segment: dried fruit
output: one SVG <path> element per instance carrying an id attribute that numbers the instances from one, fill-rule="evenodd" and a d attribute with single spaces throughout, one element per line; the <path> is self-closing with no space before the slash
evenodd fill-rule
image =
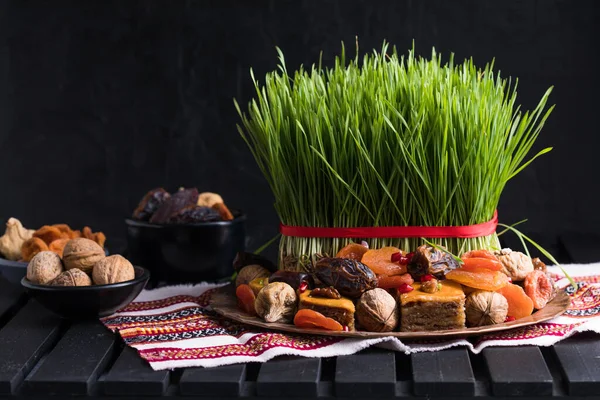
<path id="1" fill-rule="evenodd" d="M 53 241 L 49 246 L 49 250 L 55 253 L 61 257 L 62 259 L 64 248 L 69 241 L 71 239 L 60 239 Z"/>
<path id="2" fill-rule="evenodd" d="M 554 289 L 552 282 L 545 273 L 539 270 L 534 270 L 525 277 L 524 284 L 525 293 L 533 302 L 534 308 L 539 310 L 545 307 L 547 303 L 552 297 Z"/>
<path id="3" fill-rule="evenodd" d="M 238 252 L 233 262 L 233 266 L 235 271 L 239 271 L 245 266 L 254 264 L 259 265 L 263 267 L 272 272 L 276 272 L 277 268 L 275 264 L 268 259 L 264 257 L 257 254 L 246 252 Z"/>
<path id="4" fill-rule="evenodd" d="M 304 287 L 304 290 L 311 289 L 315 286 L 313 277 L 307 273 L 294 271 L 287 271 L 281 270 L 272 274 L 269 278 L 270 282 L 283 282 L 289 284 L 293 288 L 298 290 L 302 287 Z"/>
<path id="5" fill-rule="evenodd" d="M 270 272 L 266 269 L 258 265 L 247 265 L 239 271 L 236 280 L 236 286 L 243 284 L 249 284 L 253 280 L 257 278 L 266 278 L 270 276 Z"/>
<path id="6" fill-rule="evenodd" d="M 269 278 L 267 277 L 260 277 L 254 279 L 247 284 L 251 287 L 251 288 L 254 294 L 257 295 L 260 290 L 269 283 Z"/>
<path id="7" fill-rule="evenodd" d="M 267 285 L 257 294 L 254 304 L 257 314 L 267 322 L 279 322 L 286 323 L 292 321 L 297 307 L 297 298 L 295 290 L 291 286 L 281 282 L 274 282 Z"/>
<path id="8" fill-rule="evenodd" d="M 539 259 L 541 258 L 534 258 L 532 259 L 532 263 L 533 265 L 535 270 L 539 270 L 545 273 L 547 271 L 546 264 Z"/>
<path id="9" fill-rule="evenodd" d="M 467 325 L 474 327 L 497 324 L 504 322 L 507 316 L 508 310 L 508 303 L 505 297 L 499 293 L 495 292 L 478 290 L 470 294 L 465 301 L 465 310 Z"/>
<path id="10" fill-rule="evenodd" d="M 59 256 L 53 252 L 47 251 L 43 251 L 38 253 L 32 258 L 27 267 L 26 277 L 30 282 L 38 284 L 48 284 L 63 272 L 63 265 Z M 36 239 L 40 240 L 42 239 L 36 238 Z"/>
<path id="11" fill-rule="evenodd" d="M 484 258 L 496 261 L 498 261 L 498 260 L 497 256 L 492 253 L 491 251 L 482 249 L 480 250 L 474 250 L 464 253 L 461 257 L 461 258 L 464 262 L 465 259 L 472 258 Z"/>
<path id="12" fill-rule="evenodd" d="M 236 289 L 236 296 L 238 300 L 238 308 L 250 315 L 255 316 L 257 315 L 255 307 L 255 303 L 256 297 L 252 289 L 249 285 L 245 284 L 240 284 Z"/>
<path id="13" fill-rule="evenodd" d="M 395 299 L 387 291 L 377 288 L 365 292 L 360 298 L 357 303 L 355 316 L 362 330 L 373 332 L 390 332 L 394 330 L 398 324 L 399 318 L 399 309 Z"/>
<path id="14" fill-rule="evenodd" d="M 401 265 L 396 262 L 392 262 L 392 255 L 399 253 L 403 254 L 401 250 L 395 247 L 384 247 L 382 248 L 369 250 L 365 252 L 361 260 L 361 262 L 367 266 L 376 274 L 387 275 L 389 276 L 406 274 L 407 270 L 405 265 Z"/>
<path id="15" fill-rule="evenodd" d="M 50 284 L 54 286 L 88 286 L 92 285 L 92 281 L 88 275 L 82 271 L 76 268 L 63 272 L 54 279 Z"/>
<path id="16" fill-rule="evenodd" d="M 358 261 L 362 261 L 361 260 L 363 256 L 369 249 L 361 244 L 354 243 L 350 243 L 344 247 L 336 253 L 336 258 L 344 258 L 353 259 Z"/>
<path id="17" fill-rule="evenodd" d="M 48 251 L 49 249 L 47 244 L 41 239 L 36 237 L 32 237 L 24 242 L 21 248 L 22 259 L 27 262 L 33 259 L 35 255 L 43 251 Z"/>
<path id="18" fill-rule="evenodd" d="M 63 252 L 63 259 L 66 270 L 77 268 L 90 275 L 94 266 L 97 262 L 105 258 L 105 253 L 102 247 L 92 240 L 84 238 L 77 238 L 69 241 L 65 246 Z"/>
<path id="19" fill-rule="evenodd" d="M 68 236 L 68 238 L 72 239 L 77 237 L 81 237 L 81 232 L 79 231 L 73 231 L 68 224 L 55 224 L 51 226 L 59 230 L 59 231 Z"/>
<path id="20" fill-rule="evenodd" d="M 0 239 L 0 252 L 6 259 L 14 261 L 21 259 L 22 255 L 21 249 L 25 241 L 29 240 L 35 231 L 25 229 L 19 220 L 15 218 L 9 218 L 6 224 L 6 229 L 4 235 Z"/>
<path id="21" fill-rule="evenodd" d="M 335 320 L 331 318 L 326 317 L 322 314 L 316 311 L 309 309 L 301 309 L 295 314 L 293 322 L 296 326 L 310 329 L 314 328 L 318 328 L 333 331 L 343 331 L 344 327 L 340 323 Z"/>
<path id="22" fill-rule="evenodd" d="M 334 287 L 330 286 L 329 287 L 317 288 L 313 290 L 312 289 L 311 296 L 313 297 L 317 297 L 333 299 L 340 299 L 341 297 L 340 293 L 334 288 Z"/>
<path id="23" fill-rule="evenodd" d="M 219 215 L 222 220 L 229 221 L 234 219 L 234 216 L 224 203 L 220 203 L 213 206 L 212 209 L 216 211 Z"/>
<path id="24" fill-rule="evenodd" d="M 82 237 L 85 238 L 89 239 L 97 243 L 99 246 L 104 247 L 105 242 L 106 240 L 106 236 L 101 232 L 93 233 L 90 227 L 87 226 L 83 228 L 82 233 Z"/>
<path id="25" fill-rule="evenodd" d="M 474 271 L 468 271 L 461 268 L 450 271 L 446 275 L 446 279 L 455 281 L 463 285 L 478 289 L 490 291 L 496 291 L 504 286 L 508 283 L 508 277 L 501 272 L 488 270 L 484 268 Z"/>
<path id="26" fill-rule="evenodd" d="M 65 239 L 63 238 L 69 239 L 69 233 L 63 232 L 58 228 L 53 226 L 45 225 L 40 228 L 34 232 L 32 236 L 39 238 L 45 242 L 48 245 L 54 241 L 60 239 Z"/>
<path id="27" fill-rule="evenodd" d="M 167 223 L 176 224 L 187 224 L 207 222 L 216 221 L 221 221 L 222 219 L 218 212 L 213 209 L 208 207 L 196 206 L 195 205 L 187 208 L 182 209 L 179 213 L 170 217 Z"/>
<path id="28" fill-rule="evenodd" d="M 528 273 L 534 270 L 531 259 L 524 253 L 512 251 L 511 249 L 506 248 L 494 253 L 497 256 L 503 267 L 501 271 L 511 278 L 513 282 L 516 282 L 524 280 Z"/>
<path id="29" fill-rule="evenodd" d="M 412 275 L 414 279 L 420 279 L 421 276 L 426 275 L 432 275 L 438 279 L 444 279 L 444 275 L 453 270 L 459 267 L 458 263 L 451 255 L 446 252 L 428 245 L 423 245 L 418 247 L 408 266 L 408 272 Z"/>
<path id="30" fill-rule="evenodd" d="M 414 282 L 410 274 L 405 274 L 401 275 L 396 275 L 392 276 L 382 275 L 377 275 L 378 287 L 384 289 L 396 288 L 404 284 L 412 285 Z"/>
<path id="31" fill-rule="evenodd" d="M 494 260 L 486 258 L 472 257 L 474 258 L 467 258 L 463 260 L 463 264 L 460 267 L 461 269 L 466 270 L 475 271 L 482 268 L 491 270 L 492 271 L 498 271 L 502 270 L 503 266 L 498 260 Z"/>
<path id="32" fill-rule="evenodd" d="M 151 223 L 164 224 L 187 208 L 197 206 L 198 194 L 197 189 L 193 188 L 191 189 L 186 189 L 180 190 L 165 200 L 155 212 L 149 220 Z"/>
<path id="33" fill-rule="evenodd" d="M 113 255 L 100 259 L 93 267 L 92 276 L 93 282 L 97 285 L 110 284 L 122 282 L 134 279 L 135 277 L 135 272 L 132 264 L 125 258 L 120 255 Z"/>
<path id="34" fill-rule="evenodd" d="M 523 288 L 514 284 L 510 283 L 498 290 L 498 293 L 502 294 L 506 299 L 508 303 L 508 315 L 515 317 L 517 319 L 523 318 L 530 315 L 533 311 L 533 301 L 528 297 Z"/>
<path id="35" fill-rule="evenodd" d="M 142 199 L 133 213 L 133 218 L 137 220 L 144 221 L 149 221 L 152 216 L 160 207 L 170 196 L 170 195 L 165 189 L 161 188 L 157 188 L 149 191 Z"/>
<path id="36" fill-rule="evenodd" d="M 314 272 L 317 278 L 326 285 L 335 287 L 341 295 L 353 298 L 358 298 L 366 291 L 377 287 L 378 282 L 376 277 L 372 270 L 362 263 L 356 260 L 340 258 L 322 258 L 314 265 Z"/>

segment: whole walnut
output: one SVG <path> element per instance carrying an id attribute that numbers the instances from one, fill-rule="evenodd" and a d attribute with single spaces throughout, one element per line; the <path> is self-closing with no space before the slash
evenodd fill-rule
<path id="1" fill-rule="evenodd" d="M 506 248 L 493 253 L 497 256 L 503 267 L 502 272 L 512 279 L 513 282 L 523 281 L 525 278 L 534 268 L 531 258 L 524 253 L 513 251 L 510 248 Z"/>
<path id="2" fill-rule="evenodd" d="M 499 293 L 481 290 L 477 290 L 469 294 L 465 302 L 465 310 L 467 325 L 473 327 L 503 323 L 506 319 L 508 311 L 508 303 L 506 298 Z"/>
<path id="3" fill-rule="evenodd" d="M 51 282 L 51 285 L 58 286 L 92 286 L 92 281 L 89 275 L 77 268 L 74 268 L 63 272 Z"/>
<path id="4" fill-rule="evenodd" d="M 63 259 L 66 270 L 77 268 L 88 274 L 91 274 L 93 268 L 96 263 L 105 258 L 105 251 L 101 246 L 92 240 L 84 238 L 78 238 L 68 241 L 63 250 Z"/>
<path id="5" fill-rule="evenodd" d="M 242 268 L 238 273 L 236 280 L 236 287 L 242 284 L 249 284 L 253 280 L 257 278 L 265 278 L 271 275 L 270 271 L 263 267 L 259 265 L 253 264 L 255 265 L 248 265 Z"/>
<path id="6" fill-rule="evenodd" d="M 63 270 L 62 262 L 59 256 L 53 252 L 49 251 L 43 251 L 38 253 L 32 258 L 27 267 L 26 277 L 30 282 L 40 284 L 48 284 L 58 276 Z"/>
<path id="7" fill-rule="evenodd" d="M 132 264 L 125 258 L 120 255 L 113 255 L 104 258 L 94 265 L 92 275 L 93 282 L 97 285 L 117 283 L 135 279 L 135 272 Z"/>
<path id="8" fill-rule="evenodd" d="M 380 288 L 376 288 L 367 291 L 361 295 L 357 303 L 355 316 L 362 330 L 373 332 L 389 332 L 394 330 L 398 324 L 399 318 L 399 310 L 396 301 L 393 296 L 389 294 L 386 290 Z"/>
<path id="9" fill-rule="evenodd" d="M 292 321 L 296 311 L 297 305 L 297 296 L 295 290 L 288 284 L 281 282 L 275 282 L 267 285 L 260 290 L 255 300 L 255 309 L 258 315 L 263 318 L 266 322 L 277 322 L 288 323 Z"/>

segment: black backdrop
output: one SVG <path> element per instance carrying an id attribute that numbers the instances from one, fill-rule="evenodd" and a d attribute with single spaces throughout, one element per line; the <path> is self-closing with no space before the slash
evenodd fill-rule
<path id="1" fill-rule="evenodd" d="M 503 74 L 520 78 L 519 100 L 525 108 L 532 108 L 548 86 L 556 86 L 550 101 L 557 105 L 535 148 L 554 146 L 554 151 L 540 159 L 508 185 L 499 208 L 502 222 L 530 219 L 522 230 L 552 237 L 568 231 L 598 232 L 599 159 L 598 100 L 599 11 L 594 1 L 413 1 L 385 0 L 341 1 L 227 0 L 203 1 L 73 1 L 10 1 L 1 3 L 0 128 L 0 219 L 16 216 L 29 226 L 61 222 L 105 231 L 115 247 L 124 244 L 124 219 L 147 190 L 154 187 L 196 186 L 201 190 L 220 192 L 230 205 L 247 211 L 250 250 L 275 235 L 278 221 L 272 207 L 273 197 L 234 125 L 238 122 L 232 99 L 246 103 L 252 95 L 249 67 L 259 76 L 276 67 L 275 45 L 284 49 L 289 67 L 316 62 L 321 49 L 327 64 L 339 50 L 341 40 L 351 45 L 358 34 L 362 51 L 379 48 L 384 39 L 406 50 L 414 38 L 418 53 L 429 54 L 432 46 L 446 54 L 452 50 L 460 60 L 471 55 L 479 65 L 496 58 L 496 66 Z"/>

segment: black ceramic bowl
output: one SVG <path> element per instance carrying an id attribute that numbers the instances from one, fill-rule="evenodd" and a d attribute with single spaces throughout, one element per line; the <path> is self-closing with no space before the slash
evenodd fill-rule
<path id="1" fill-rule="evenodd" d="M 244 250 L 245 242 L 245 215 L 234 212 L 235 219 L 231 221 L 220 221 L 191 224 L 170 224 L 160 225 L 126 219 L 127 231 L 127 258 L 136 265 L 141 265 L 149 269 L 155 282 L 182 283 L 195 283 L 203 281 L 212 281 L 230 277 L 233 273 L 232 263 L 237 252 Z"/>
<path id="2" fill-rule="evenodd" d="M 63 318 L 72 319 L 90 319 L 108 316 L 132 302 L 139 294 L 148 282 L 150 275 L 146 269 L 135 266 L 135 279 L 129 281 L 112 284 L 75 287 L 40 285 L 29 282 L 26 278 L 22 278 L 21 284 L 31 296 L 48 309 Z"/>

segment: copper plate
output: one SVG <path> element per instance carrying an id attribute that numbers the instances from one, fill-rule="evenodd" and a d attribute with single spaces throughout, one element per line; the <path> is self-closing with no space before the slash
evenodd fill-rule
<path id="1" fill-rule="evenodd" d="M 247 315 L 237 308 L 237 300 L 232 285 L 227 285 L 216 290 L 211 297 L 210 305 L 217 313 L 235 321 L 262 328 L 286 332 L 318 335 L 370 338 L 387 337 L 391 336 L 405 339 L 463 337 L 507 330 L 530 325 L 549 320 L 563 313 L 570 304 L 570 299 L 566 292 L 562 290 L 542 309 L 527 317 L 507 323 L 455 330 L 412 332 L 390 332 L 384 333 L 360 331 L 349 331 L 349 332 L 299 328 L 292 324 L 276 323 L 268 323 L 261 319 Z"/>

